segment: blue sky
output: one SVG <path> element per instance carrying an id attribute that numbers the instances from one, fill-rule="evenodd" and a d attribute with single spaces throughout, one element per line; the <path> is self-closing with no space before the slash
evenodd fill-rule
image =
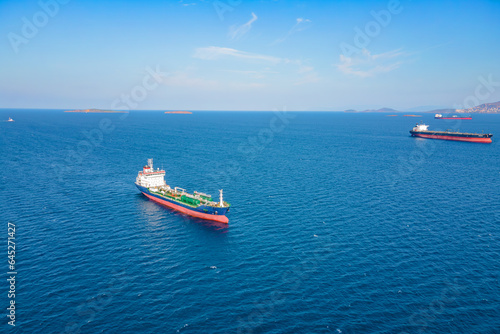
<path id="1" fill-rule="evenodd" d="M 404 109 L 419 106 L 453 106 L 500 101 L 500 1 L 282 1 L 263 0 L 103 1 L 53 0 L 29 1 L 0 1 L 0 108 L 72 108 L 192 110 L 335 110 L 389 107 Z"/>

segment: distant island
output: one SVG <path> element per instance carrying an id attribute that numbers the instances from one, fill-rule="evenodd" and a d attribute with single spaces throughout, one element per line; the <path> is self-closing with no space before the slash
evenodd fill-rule
<path id="1" fill-rule="evenodd" d="M 344 112 L 349 113 L 358 113 L 381 112 L 379 113 L 386 112 L 392 112 L 390 113 L 396 112 L 400 112 L 391 108 L 381 108 L 379 109 L 368 109 L 363 111 L 359 111 L 352 109 L 345 110 Z"/>
<path id="2" fill-rule="evenodd" d="M 402 116 L 405 117 L 423 117 L 420 115 L 414 115 L 410 114 L 406 114 Z M 399 115 L 385 115 L 388 117 L 396 117 Z"/>
<path id="3" fill-rule="evenodd" d="M 456 109 L 453 109 L 447 108 L 445 109 L 438 109 L 427 111 L 424 112 L 426 113 L 443 114 L 456 113 Z"/>
<path id="4" fill-rule="evenodd" d="M 499 102 L 489 103 L 482 104 L 471 108 L 465 109 L 456 109 L 457 114 L 458 113 L 465 113 L 469 114 L 474 113 L 500 113 L 500 100 Z"/>
<path id="5" fill-rule="evenodd" d="M 489 103 L 482 104 L 471 108 L 463 109 L 443 108 L 445 109 L 423 110 L 421 111 L 413 110 L 418 108 L 409 109 L 405 112 L 412 110 L 412 112 L 435 113 L 443 114 L 452 113 L 460 113 L 471 114 L 475 113 L 488 114 L 500 114 L 500 100 L 499 102 Z M 386 108 L 374 109 L 370 109 L 359 111 L 352 109 L 344 110 L 345 113 L 401 113 L 405 111 L 400 111 L 390 108 L 384 107 Z"/>
<path id="6" fill-rule="evenodd" d="M 81 109 L 79 110 L 74 110 L 64 111 L 64 112 L 83 113 L 127 113 L 127 111 L 108 110 L 94 109 L 87 109 L 81 110 Z"/>
<path id="7" fill-rule="evenodd" d="M 192 112 L 186 111 L 166 111 L 165 114 L 192 114 Z"/>

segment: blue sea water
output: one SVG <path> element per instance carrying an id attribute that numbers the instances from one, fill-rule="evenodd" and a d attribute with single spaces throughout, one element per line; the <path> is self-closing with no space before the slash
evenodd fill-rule
<path id="1" fill-rule="evenodd" d="M 129 114 L 78 114 L 52 110 L 2 110 L 0 119 L 15 118 L 15 122 L 0 122 L 0 211 L 2 215 L 4 257 L 0 270 L 7 278 L 7 223 L 16 224 L 16 327 L 9 326 L 5 315 L 0 328 L 7 333 L 500 333 L 500 115 L 474 115 L 473 121 L 436 121 L 427 113 L 418 118 L 377 114 L 254 112 L 196 112 L 191 115 L 171 115 L 150 111 L 136 111 Z M 232 204 L 228 226 L 187 217 L 151 202 L 134 187 L 135 176 L 149 158 L 154 158 L 155 167 L 165 168 L 167 184 L 214 194 L 224 188 L 225 199 Z M 411 138 L 408 131 L 422 119 L 432 128 L 493 132 L 493 144 L 479 144 Z M 7 316 L 9 284 L 0 284 L 0 307 Z"/>

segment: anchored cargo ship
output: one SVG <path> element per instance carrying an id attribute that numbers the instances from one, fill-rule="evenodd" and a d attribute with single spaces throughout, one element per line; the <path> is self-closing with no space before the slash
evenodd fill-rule
<path id="1" fill-rule="evenodd" d="M 422 124 L 417 124 L 410 132 L 411 136 L 426 138 L 447 140 L 462 141 L 481 143 L 491 143 L 492 141 L 491 137 L 493 136 L 492 134 L 466 133 L 457 132 L 449 131 L 428 131 L 428 125 Z"/>
<path id="2" fill-rule="evenodd" d="M 164 178 L 166 171 L 158 169 L 154 170 L 153 165 L 153 159 L 148 159 L 148 165 L 143 167 L 143 171 L 139 171 L 135 183 L 137 187 L 145 196 L 154 201 L 161 204 L 191 216 L 223 223 L 228 223 L 228 219 L 226 215 L 231 205 L 223 200 L 223 190 L 219 190 L 219 201 L 213 201 L 211 195 L 195 191 L 194 194 L 189 194 L 183 189 L 178 187 L 172 188 L 166 184 Z"/>
<path id="3" fill-rule="evenodd" d="M 453 119 L 470 120 L 473 118 L 471 116 L 461 115 L 444 115 L 444 116 L 441 114 L 435 114 L 435 119 L 448 119 L 446 120 Z"/>

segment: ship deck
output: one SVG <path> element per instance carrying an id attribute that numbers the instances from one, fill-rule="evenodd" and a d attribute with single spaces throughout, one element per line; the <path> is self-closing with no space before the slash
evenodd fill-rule
<path id="1" fill-rule="evenodd" d="M 410 133 L 414 134 L 418 134 L 439 135 L 457 136 L 470 137 L 482 137 L 489 138 L 493 136 L 492 134 L 482 133 L 468 133 L 464 132 L 448 131 L 410 131 Z"/>

